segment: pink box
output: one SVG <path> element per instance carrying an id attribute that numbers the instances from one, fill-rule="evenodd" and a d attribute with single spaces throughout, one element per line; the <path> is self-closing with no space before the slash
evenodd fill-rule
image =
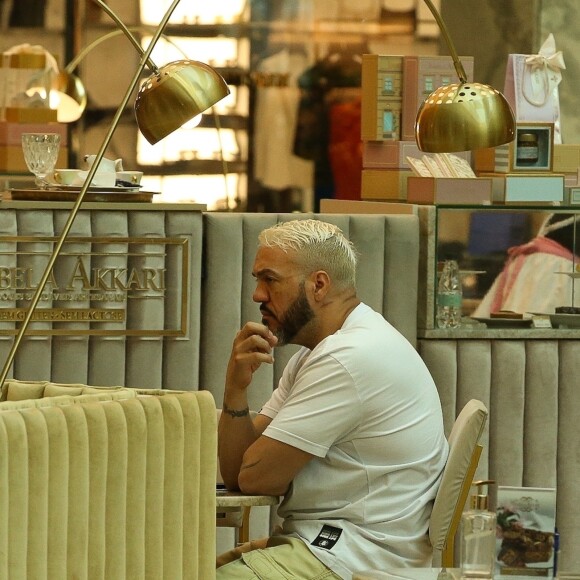
<path id="1" fill-rule="evenodd" d="M 490 204 L 492 200 L 492 178 L 442 178 L 416 177 L 412 176 L 407 180 L 407 202 L 418 204 L 454 204 L 458 205 L 477 204 Z"/>
<path id="2" fill-rule="evenodd" d="M 412 170 L 406 159 L 408 157 L 421 159 L 424 155 L 432 156 L 420 151 L 415 141 L 363 141 L 363 168 L 368 169 L 397 169 Z M 471 164 L 471 152 L 466 152 L 460 152 L 453 154 L 464 159 Z"/>
<path id="3" fill-rule="evenodd" d="M 23 133 L 58 133 L 61 137 L 61 146 L 67 146 L 67 125 L 59 123 L 19 123 L 4 121 L 0 121 L 0 145 L 21 145 L 21 137 Z"/>
<path id="4" fill-rule="evenodd" d="M 414 141 L 365 141 L 363 144 L 363 168 L 374 169 L 411 169 L 406 160 L 407 156 L 419 158 L 423 155 Z"/>
<path id="5" fill-rule="evenodd" d="M 415 136 L 415 123 L 418 110 L 428 95 L 441 86 L 459 82 L 452 58 L 448 56 L 441 56 L 424 55 L 420 56 L 404 56 L 403 61 L 403 99 L 401 129 L 401 141 L 413 140 Z M 473 81 L 474 57 L 459 57 L 464 68 L 468 81 Z"/>

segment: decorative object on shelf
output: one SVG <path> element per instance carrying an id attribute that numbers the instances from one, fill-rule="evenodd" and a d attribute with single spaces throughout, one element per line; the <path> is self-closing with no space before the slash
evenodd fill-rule
<path id="1" fill-rule="evenodd" d="M 436 153 L 430 157 L 425 155 L 420 159 L 407 156 L 407 161 L 416 176 L 421 177 L 465 178 L 477 178 L 469 163 L 464 159 L 456 155 L 449 153 Z"/>
<path id="2" fill-rule="evenodd" d="M 491 178 L 481 177 L 476 178 L 468 177 L 429 177 L 412 175 L 407 178 L 407 192 L 406 201 L 411 204 L 450 205 L 472 205 L 491 204 L 493 199 L 493 182 Z"/>
<path id="3" fill-rule="evenodd" d="M 549 173 L 553 172 L 554 144 L 554 123 L 542 122 L 518 122 L 516 124 L 516 138 L 513 142 L 498 147 L 493 150 L 494 164 L 494 171 L 500 173 L 520 172 Z"/>
<path id="4" fill-rule="evenodd" d="M 440 328 L 456 328 L 461 325 L 462 297 L 463 296 L 461 278 L 458 264 L 456 260 L 446 260 L 439 278 L 437 296 L 437 326 Z"/>
<path id="5" fill-rule="evenodd" d="M 554 123 L 554 143 L 561 144 L 561 136 L 559 94 L 558 86 L 562 78 L 562 70 L 566 68 L 562 51 L 557 51 L 554 36 L 550 33 L 537 55 L 509 54 L 507 64 L 504 89 L 505 96 L 513 109 L 517 121 Z"/>
<path id="6" fill-rule="evenodd" d="M 495 554 L 496 534 L 496 514 L 488 510 L 488 494 L 483 492 L 482 487 L 495 482 L 491 480 L 473 481 L 473 486 L 477 487 L 477 493 L 471 497 L 471 508 L 462 515 L 460 530 L 461 542 L 460 559 L 462 574 L 462 578 L 467 579 L 473 578 L 483 580 L 489 580 L 493 579 Z"/>
<path id="7" fill-rule="evenodd" d="M 509 577 L 541 576 L 550 578 L 554 577 L 556 571 L 555 552 L 557 548 L 555 540 L 556 506 L 556 488 L 520 487 L 498 486 L 497 497 L 497 542 L 494 578 Z"/>
<path id="8" fill-rule="evenodd" d="M 139 129 L 149 134 L 148 141 L 155 142 L 168 135 L 186 121 L 213 105 L 229 93 L 229 89 L 221 77 L 209 67 L 193 61 L 179 61 L 155 70 L 154 74 L 143 83 L 140 95 L 138 118 Z M 173 0 L 160 22 L 146 50 L 144 52 L 128 29 L 102 0 L 95 0 L 114 20 L 121 29 L 134 40 L 142 56 L 141 60 L 89 170 L 67 219 L 55 244 L 44 271 L 39 281 L 24 318 L 9 352 L 0 376 L 0 385 L 5 381 L 19 346 L 50 276 L 53 267 L 67 237 L 95 174 L 133 92 L 141 80 L 141 75 L 150 61 L 149 57 L 180 0 Z M 201 71 L 197 74 L 193 69 Z"/>
<path id="9" fill-rule="evenodd" d="M 428 152 L 447 152 L 464 151 L 497 146 L 514 140 L 515 122 L 513 113 L 505 97 L 498 91 L 492 87 L 475 82 L 468 84 L 465 71 L 449 35 L 446 25 L 430 0 L 424 0 L 435 18 L 452 57 L 460 80 L 460 84 L 451 84 L 436 90 L 427 98 L 419 110 L 415 126 L 416 139 L 420 150 Z"/>

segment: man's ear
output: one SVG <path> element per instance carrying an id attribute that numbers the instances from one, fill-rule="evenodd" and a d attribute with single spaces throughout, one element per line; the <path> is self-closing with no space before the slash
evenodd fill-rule
<path id="1" fill-rule="evenodd" d="M 322 300 L 327 294 L 330 288 L 330 278 L 327 272 L 323 270 L 320 270 L 315 272 L 311 275 L 311 279 L 313 284 L 313 289 L 314 299 L 318 301 Z"/>

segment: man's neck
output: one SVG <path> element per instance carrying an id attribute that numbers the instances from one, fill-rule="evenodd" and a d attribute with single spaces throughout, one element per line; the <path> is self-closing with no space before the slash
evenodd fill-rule
<path id="1" fill-rule="evenodd" d="M 308 348 L 312 350 L 324 339 L 340 330 L 348 317 L 352 312 L 361 302 L 354 292 L 347 296 L 338 298 L 325 304 L 321 305 L 319 312 L 304 331 L 299 333 L 294 343 Z"/>

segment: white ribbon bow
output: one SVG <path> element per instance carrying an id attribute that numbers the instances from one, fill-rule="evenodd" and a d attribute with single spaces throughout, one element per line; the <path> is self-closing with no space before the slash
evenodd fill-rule
<path id="1" fill-rule="evenodd" d="M 525 60 L 525 68 L 529 73 L 530 77 L 531 95 L 529 94 L 525 81 L 523 84 L 523 92 L 526 99 L 532 104 L 537 106 L 541 106 L 545 104 L 562 79 L 562 75 L 561 70 L 566 68 L 563 56 L 562 51 L 556 51 L 555 39 L 551 32 L 548 37 L 540 49 L 539 54 L 527 56 Z"/>

